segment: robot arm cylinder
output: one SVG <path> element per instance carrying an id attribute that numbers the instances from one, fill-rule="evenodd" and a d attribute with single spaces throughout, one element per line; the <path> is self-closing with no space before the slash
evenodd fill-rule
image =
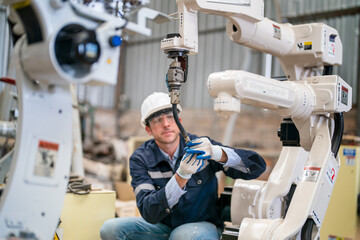
<path id="1" fill-rule="evenodd" d="M 184 0 L 177 0 L 178 11 L 179 17 L 179 34 L 171 34 L 161 41 L 161 49 L 165 51 L 165 53 L 176 50 L 177 51 L 185 51 L 189 54 L 198 54 L 198 26 L 197 22 L 198 20 L 197 15 L 197 11 L 192 9 L 188 9 L 185 4 Z"/>
<path id="2" fill-rule="evenodd" d="M 295 35 L 291 24 L 280 24 L 269 19 L 265 18 L 258 22 L 252 23 L 243 18 L 240 18 L 236 16 L 232 16 L 228 22 L 226 27 L 228 36 L 232 41 L 257 50 L 263 52 L 271 54 L 275 56 L 279 56 L 287 54 L 292 50 L 295 43 Z"/>
<path id="3" fill-rule="evenodd" d="M 284 117 L 290 117 L 294 119 L 306 119 L 315 114 L 326 115 L 333 113 L 348 112 L 351 108 L 351 101 L 352 89 L 345 81 L 338 76 L 333 75 L 308 77 L 301 81 L 280 81 L 243 71 L 226 71 L 222 72 L 217 72 L 210 75 L 207 82 L 209 94 L 215 98 L 214 110 L 226 116 L 229 111 L 236 112 L 240 112 L 240 102 L 246 104 L 267 109 L 274 110 L 280 115 Z"/>
<path id="4" fill-rule="evenodd" d="M 209 93 L 212 97 L 216 98 L 214 102 L 214 110 L 218 112 L 222 115 L 228 115 L 231 111 L 236 112 L 240 112 L 240 101 L 245 104 L 264 108 L 272 110 L 281 110 L 281 114 L 284 116 L 293 116 L 301 118 L 308 116 L 311 114 L 315 100 L 312 91 L 307 85 L 299 84 L 292 82 L 282 82 L 244 71 L 227 71 L 214 73 L 209 76 L 207 84 Z"/>
<path id="5" fill-rule="evenodd" d="M 214 105 L 214 110 L 223 116 L 228 117 L 234 112 L 239 112 L 241 103 L 276 111 L 281 116 L 285 118 L 292 118 L 300 134 L 301 145 L 305 150 L 309 150 L 315 137 L 313 121 L 316 115 L 322 115 L 329 116 L 330 113 L 337 113 L 346 112 L 351 109 L 351 101 L 352 89 L 345 81 L 338 76 L 333 75 L 308 77 L 301 81 L 278 81 L 254 74 L 242 71 L 226 71 L 211 74 L 208 79 L 208 90 L 210 95 L 215 98 Z"/>

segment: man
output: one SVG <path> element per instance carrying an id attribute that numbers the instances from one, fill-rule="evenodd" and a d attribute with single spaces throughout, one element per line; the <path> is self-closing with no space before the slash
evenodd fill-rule
<path id="1" fill-rule="evenodd" d="M 147 132 L 153 139 L 146 142 L 135 151 L 130 158 L 130 173 L 138 207 L 142 218 L 117 218 L 106 221 L 101 230 L 101 239 L 106 240 L 135 239 L 177 239 L 197 239 L 220 239 L 222 223 L 219 214 L 216 172 L 222 170 L 227 175 L 234 178 L 252 179 L 258 177 L 265 169 L 265 162 L 256 152 L 226 147 L 219 143 L 205 137 L 202 138 L 189 134 L 191 141 L 187 146 L 184 140 L 180 135 L 171 110 L 170 97 L 165 93 L 155 92 L 146 98 L 141 107 L 141 122 Z M 181 108 L 178 104 L 178 112 L 181 113 Z"/>

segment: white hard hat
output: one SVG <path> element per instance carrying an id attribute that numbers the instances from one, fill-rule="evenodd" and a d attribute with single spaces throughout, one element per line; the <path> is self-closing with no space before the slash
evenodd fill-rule
<path id="1" fill-rule="evenodd" d="M 167 109 L 171 110 L 172 108 L 172 104 L 171 104 L 169 95 L 165 93 L 161 92 L 154 92 L 145 99 L 142 104 L 141 109 L 141 123 L 144 128 L 146 126 L 146 122 L 150 116 L 160 111 Z M 181 107 L 178 103 L 177 105 L 177 109 L 180 114 L 181 110 Z"/>

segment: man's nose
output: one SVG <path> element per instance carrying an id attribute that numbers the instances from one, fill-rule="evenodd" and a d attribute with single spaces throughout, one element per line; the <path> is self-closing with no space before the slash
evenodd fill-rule
<path id="1" fill-rule="evenodd" d="M 163 120 L 163 125 L 170 125 L 170 122 L 166 116 L 162 116 Z"/>

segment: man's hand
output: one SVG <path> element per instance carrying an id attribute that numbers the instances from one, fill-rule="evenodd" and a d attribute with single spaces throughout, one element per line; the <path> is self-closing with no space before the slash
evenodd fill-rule
<path id="1" fill-rule="evenodd" d="M 188 143 L 186 151 L 189 154 L 197 154 L 197 159 L 211 159 L 216 161 L 220 161 L 222 157 L 223 152 L 221 147 L 216 145 L 212 145 L 208 138 L 204 137 L 200 138 L 195 139 Z"/>
<path id="2" fill-rule="evenodd" d="M 180 165 L 176 173 L 182 178 L 185 179 L 190 179 L 192 175 L 199 171 L 204 164 L 204 160 L 196 158 L 196 154 L 190 154 L 186 153 L 183 157 L 181 161 Z"/>

